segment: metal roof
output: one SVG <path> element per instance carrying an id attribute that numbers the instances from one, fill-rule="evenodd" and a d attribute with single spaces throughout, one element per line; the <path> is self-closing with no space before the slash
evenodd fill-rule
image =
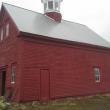
<path id="1" fill-rule="evenodd" d="M 81 24 L 76 23 L 67 21 L 63 19 L 61 23 L 58 23 L 50 19 L 46 16 L 43 14 L 42 14 L 28 10 L 15 6 L 8 4 L 3 3 L 3 5 L 6 9 L 17 26 L 20 31 L 34 34 L 46 36 L 53 38 L 62 39 L 70 41 L 74 41 L 83 43 L 96 45 L 100 46 L 109 47 L 110 49 L 110 43 L 105 40 L 98 35 L 86 26 Z"/>

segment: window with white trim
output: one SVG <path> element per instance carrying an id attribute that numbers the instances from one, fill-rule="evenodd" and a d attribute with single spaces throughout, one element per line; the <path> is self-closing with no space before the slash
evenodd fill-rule
<path id="1" fill-rule="evenodd" d="M 16 70 L 16 66 L 17 65 L 13 64 L 11 66 L 11 83 L 14 84 L 15 82 Z"/>
<path id="2" fill-rule="evenodd" d="M 54 9 L 53 2 L 54 1 L 48 1 L 48 9 Z"/>
<path id="3" fill-rule="evenodd" d="M 9 35 L 9 23 L 7 23 L 6 26 L 6 37 L 10 36 Z"/>
<path id="4" fill-rule="evenodd" d="M 44 10 L 47 10 L 47 3 L 44 3 Z"/>
<path id="5" fill-rule="evenodd" d="M 96 82 L 100 82 L 100 68 L 96 67 L 94 68 L 95 80 Z"/>
<path id="6" fill-rule="evenodd" d="M 3 32 L 4 34 L 3 29 L 1 29 L 1 33 L 0 38 L 1 42 L 3 39 Z"/>
<path id="7" fill-rule="evenodd" d="M 59 2 L 55 2 L 55 10 L 59 10 Z"/>

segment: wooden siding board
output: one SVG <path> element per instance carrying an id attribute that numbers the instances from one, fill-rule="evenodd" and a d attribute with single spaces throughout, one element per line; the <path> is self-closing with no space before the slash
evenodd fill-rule
<path id="1" fill-rule="evenodd" d="M 57 98 L 71 96 L 86 95 L 93 94 L 110 91 L 110 82 L 108 78 L 110 75 L 110 70 L 109 66 L 110 62 L 110 53 L 107 49 L 106 51 L 101 49 L 100 51 L 99 49 L 93 50 L 92 48 L 88 47 L 83 47 L 83 46 L 79 48 L 74 48 L 74 46 L 70 48 L 63 46 L 55 45 L 49 42 L 46 45 L 44 41 L 40 43 L 29 41 L 24 40 L 24 47 L 23 58 L 24 72 L 22 73 L 26 74 L 26 78 L 29 80 L 25 80 L 25 87 L 30 88 L 30 84 L 26 84 L 26 82 L 34 84 L 32 80 L 35 80 L 37 87 L 36 85 L 36 97 L 39 97 L 40 89 L 39 86 L 39 76 L 36 75 L 36 79 L 34 76 L 31 76 L 33 72 L 33 67 L 37 69 L 37 70 L 36 74 L 40 74 L 40 69 L 45 68 L 49 69 L 50 73 L 50 96 L 53 100 L 53 98 Z M 96 83 L 95 80 L 93 70 L 93 66 L 100 66 L 101 68 L 101 83 Z M 30 96 L 29 98 L 26 98 L 26 100 L 33 100 Z M 35 95 L 30 92 L 26 94 L 32 95 L 34 96 Z M 39 99 L 35 98 L 34 100 L 40 100 Z M 26 95 L 23 99 L 25 100 L 25 99 Z M 25 88 L 24 87 L 24 90 L 25 92 Z"/>

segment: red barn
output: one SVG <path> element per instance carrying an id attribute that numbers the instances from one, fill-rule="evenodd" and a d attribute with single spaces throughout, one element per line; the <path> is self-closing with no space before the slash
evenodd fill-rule
<path id="1" fill-rule="evenodd" d="M 21 102 L 32 101 L 36 100 L 45 101 L 65 97 L 77 96 L 92 95 L 98 93 L 103 93 L 110 92 L 110 44 L 90 29 L 84 25 L 64 20 L 61 19 L 61 15 L 59 11 L 59 6 L 60 2 L 56 3 L 58 1 L 50 1 L 54 4 L 52 6 L 49 0 L 45 1 L 45 5 L 44 9 L 46 14 L 42 14 L 25 9 L 8 4 L 3 3 L 0 14 L 0 92 L 1 96 L 6 96 L 7 99 L 14 101 Z M 53 7 L 56 4 L 58 10 L 54 11 Z M 47 10 L 51 8 L 51 11 Z"/>

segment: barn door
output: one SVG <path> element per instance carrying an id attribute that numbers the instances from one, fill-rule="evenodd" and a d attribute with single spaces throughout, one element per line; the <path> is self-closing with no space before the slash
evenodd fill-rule
<path id="1" fill-rule="evenodd" d="M 47 69 L 41 69 L 40 72 L 40 100 L 43 101 L 48 101 L 50 97 L 50 80 L 49 75 L 50 77 L 49 72 L 49 70 Z"/>
<path id="2" fill-rule="evenodd" d="M 0 68 L 0 90 L 1 96 L 4 96 L 6 91 L 5 92 L 6 88 L 5 87 L 6 83 L 5 85 L 6 81 L 6 68 L 2 68 L 1 70 Z"/>

